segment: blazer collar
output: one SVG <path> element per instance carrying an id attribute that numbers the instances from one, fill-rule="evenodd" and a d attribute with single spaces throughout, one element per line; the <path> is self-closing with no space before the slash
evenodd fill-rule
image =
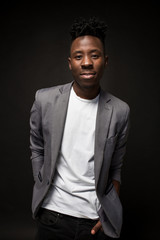
<path id="1" fill-rule="evenodd" d="M 64 85 L 60 86 L 59 90 L 61 94 L 64 94 L 67 93 L 65 94 L 69 93 L 70 95 L 70 91 L 72 87 L 73 83 L 73 81 L 69 83 Z"/>
<path id="2" fill-rule="evenodd" d="M 72 81 L 71 83 L 64 85 L 60 86 L 59 90 L 59 94 L 54 104 L 54 109 L 53 107 L 54 112 L 52 113 L 53 119 L 52 118 L 53 132 L 52 130 L 53 138 L 52 136 L 51 141 L 52 149 L 51 147 L 52 153 L 54 148 L 54 154 L 50 154 L 52 155 L 52 158 L 51 169 L 54 170 L 54 167 L 57 160 L 61 144 L 65 122 L 67 111 L 70 93 L 70 92 L 72 85 Z"/>

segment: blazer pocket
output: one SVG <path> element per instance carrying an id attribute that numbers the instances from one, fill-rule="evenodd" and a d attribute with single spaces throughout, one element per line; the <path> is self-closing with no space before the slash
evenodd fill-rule
<path id="1" fill-rule="evenodd" d="M 104 151 L 104 158 L 107 159 L 111 159 L 114 152 L 117 140 L 118 134 L 116 134 L 116 135 L 106 139 L 106 141 Z"/>

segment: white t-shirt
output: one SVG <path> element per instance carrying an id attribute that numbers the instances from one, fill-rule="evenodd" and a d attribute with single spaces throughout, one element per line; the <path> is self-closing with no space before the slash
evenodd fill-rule
<path id="1" fill-rule="evenodd" d="M 57 162 L 56 173 L 55 177 L 53 180 L 52 186 L 48 194 L 43 203 L 42 207 L 75 217 L 97 219 L 98 217 L 97 211 L 99 210 L 100 204 L 97 198 L 95 188 L 94 161 L 95 130 L 97 111 L 99 98 L 99 94 L 95 99 L 89 100 L 83 99 L 77 96 L 72 87 L 69 102 L 64 131 L 59 158 Z"/>

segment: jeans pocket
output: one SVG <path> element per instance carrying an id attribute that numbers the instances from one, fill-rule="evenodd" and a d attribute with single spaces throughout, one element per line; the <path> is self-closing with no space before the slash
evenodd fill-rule
<path id="1" fill-rule="evenodd" d="M 44 225 L 51 226 L 55 225 L 57 223 L 59 216 L 59 214 L 55 212 L 45 209 L 41 208 L 39 211 L 37 218 L 37 221 L 42 224 Z"/>

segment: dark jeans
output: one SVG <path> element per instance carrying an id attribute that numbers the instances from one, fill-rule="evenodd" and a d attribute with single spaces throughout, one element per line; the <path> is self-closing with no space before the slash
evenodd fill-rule
<path id="1" fill-rule="evenodd" d="M 109 240 L 110 238 L 105 235 L 102 230 L 100 230 L 94 235 L 91 234 L 91 230 L 93 226 L 97 223 L 97 220 L 92 220 L 88 219 L 78 218 L 66 215 L 52 211 L 45 209 L 41 208 L 39 211 L 37 218 L 37 231 L 36 240 Z"/>

